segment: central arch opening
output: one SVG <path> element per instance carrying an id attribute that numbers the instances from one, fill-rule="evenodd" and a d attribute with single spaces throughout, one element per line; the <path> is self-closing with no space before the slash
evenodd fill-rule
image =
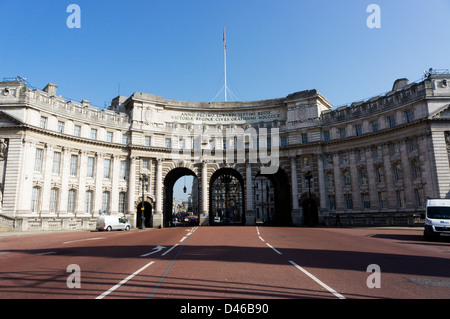
<path id="1" fill-rule="evenodd" d="M 164 194 L 163 223 L 164 227 L 173 227 L 179 225 L 194 224 L 198 224 L 199 219 L 198 200 L 198 180 L 196 175 L 191 169 L 180 167 L 172 170 L 167 174 L 164 180 Z M 177 183 L 177 191 L 174 193 L 174 187 Z M 185 178 L 185 176 L 193 176 L 193 178 Z M 189 184 L 185 182 L 189 180 Z"/>
<path id="2" fill-rule="evenodd" d="M 209 192 L 210 206 L 209 218 L 210 216 L 210 225 L 245 225 L 245 215 L 244 210 L 245 206 L 244 183 L 242 176 L 235 170 L 230 168 L 223 168 L 216 171 L 211 178 Z"/>

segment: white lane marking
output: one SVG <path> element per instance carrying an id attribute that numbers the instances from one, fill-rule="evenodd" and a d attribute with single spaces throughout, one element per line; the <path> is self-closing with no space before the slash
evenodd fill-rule
<path id="1" fill-rule="evenodd" d="M 188 236 L 184 236 L 180 241 L 181 242 L 183 242 L 187 237 Z"/>
<path id="2" fill-rule="evenodd" d="M 268 243 L 266 243 L 267 246 L 274 250 L 277 254 L 281 255 L 283 254 Z"/>
<path id="3" fill-rule="evenodd" d="M 258 236 L 260 240 L 264 242 L 265 240 L 260 236 Z"/>
<path id="4" fill-rule="evenodd" d="M 171 251 L 179 245 L 177 244 L 176 244 L 164 253 L 161 255 L 164 256 L 170 252 Z"/>
<path id="5" fill-rule="evenodd" d="M 99 238 L 93 238 L 83 239 L 75 240 L 71 241 L 63 242 L 63 244 L 67 244 L 76 242 L 87 241 L 91 241 L 103 239 L 105 238 L 103 237 Z"/>
<path id="6" fill-rule="evenodd" d="M 153 264 L 156 261 L 152 261 L 147 264 L 129 276 L 116 285 L 111 288 L 103 293 L 94 299 L 102 299 L 121 286 L 138 274 Z"/>
<path id="7" fill-rule="evenodd" d="M 310 273 L 294 262 L 293 261 L 289 261 L 289 263 L 290 263 L 305 274 L 312 279 L 317 283 L 330 292 L 338 298 L 341 299 L 347 299 L 342 295 L 340 294 L 330 287 L 321 281 L 316 277 Z"/>
<path id="8" fill-rule="evenodd" d="M 39 256 L 49 255 L 56 254 L 56 252 L 45 252 L 41 253 L 37 253 L 34 255 L 41 255 Z"/>

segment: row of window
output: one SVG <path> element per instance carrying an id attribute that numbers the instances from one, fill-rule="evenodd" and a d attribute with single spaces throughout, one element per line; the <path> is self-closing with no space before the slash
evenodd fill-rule
<path id="1" fill-rule="evenodd" d="M 398 163 L 392 166 L 392 174 L 394 182 L 403 181 L 403 169 L 400 163 Z M 410 161 L 411 176 L 413 180 L 421 178 L 420 165 L 417 160 Z M 375 180 L 377 184 L 384 183 L 385 181 L 385 170 L 383 166 L 375 166 Z M 368 185 L 369 176 L 366 168 L 362 168 L 358 170 L 359 180 L 359 185 Z M 342 186 L 351 186 L 351 175 L 349 169 L 342 171 Z M 335 187 L 334 178 L 334 174 L 329 172 L 326 176 L 326 186 L 330 188 Z"/>
<path id="2" fill-rule="evenodd" d="M 337 129 L 337 136 L 334 138 L 341 139 L 348 137 L 348 131 L 347 127 L 341 127 Z M 393 128 L 397 126 L 397 122 L 396 118 L 393 114 L 392 116 L 387 116 L 386 119 L 387 128 Z M 407 123 L 414 121 L 414 116 L 412 110 L 408 110 L 404 112 L 404 122 Z M 353 136 L 359 136 L 363 134 L 362 124 L 354 124 L 353 127 Z M 374 120 L 369 123 L 369 127 L 371 130 L 371 132 L 375 132 L 379 131 L 379 125 L 378 120 Z M 328 130 L 323 132 L 323 137 L 324 141 L 330 141 L 332 138 L 330 131 Z"/>
<path id="3" fill-rule="evenodd" d="M 402 209 L 406 207 L 406 203 L 404 190 L 395 190 L 395 204 L 397 209 Z M 414 188 L 414 199 L 416 207 L 423 207 L 424 203 L 423 189 L 419 188 Z M 380 191 L 377 193 L 378 197 L 378 209 L 387 209 L 387 195 L 386 191 Z M 353 210 L 353 199 L 355 195 L 351 194 L 344 194 L 344 210 Z M 361 193 L 361 209 L 371 209 L 371 204 L 369 194 L 365 193 Z M 327 204 L 329 210 L 336 210 L 336 195 L 328 195 L 328 200 Z"/>
<path id="4" fill-rule="evenodd" d="M 61 134 L 65 133 L 65 122 L 61 121 L 58 121 L 56 131 Z M 47 129 L 48 118 L 44 116 L 41 116 L 40 121 L 40 128 L 45 129 Z M 81 125 L 74 125 L 73 130 L 73 135 L 77 137 L 81 137 Z M 90 139 L 93 140 L 97 140 L 98 138 L 98 129 L 94 128 L 91 128 L 90 135 Z M 112 143 L 113 141 L 114 132 L 110 131 L 106 131 L 106 137 L 105 141 L 108 142 Z M 122 144 L 128 145 L 130 142 L 130 135 L 128 134 L 122 134 Z"/>
<path id="5" fill-rule="evenodd" d="M 60 190 L 57 188 L 52 188 L 50 194 L 49 213 L 58 213 L 61 199 L 60 196 Z M 41 188 L 37 186 L 32 189 L 31 211 L 35 213 L 39 212 L 41 205 Z M 77 201 L 77 191 L 74 189 L 70 189 L 68 193 L 67 202 L 67 213 L 75 213 Z M 85 195 L 84 212 L 89 214 L 93 213 L 94 191 L 88 190 Z M 102 204 L 101 213 L 109 213 L 111 206 L 111 193 L 105 190 L 102 194 Z M 119 213 L 126 214 L 127 194 L 124 192 L 119 192 L 119 205 L 118 209 Z"/>
<path id="6" fill-rule="evenodd" d="M 62 159 L 61 152 L 55 151 L 53 154 L 52 173 L 58 175 L 60 174 L 61 170 Z M 42 173 L 43 162 L 43 158 L 44 150 L 37 147 L 36 151 L 34 167 L 34 171 L 38 173 Z M 79 156 L 72 154 L 70 158 L 69 175 L 72 176 L 77 176 L 79 168 Z M 86 177 L 93 178 L 95 175 L 96 157 L 87 157 L 87 170 Z M 107 158 L 103 160 L 104 167 L 103 172 L 103 178 L 110 179 L 111 176 L 112 160 Z M 126 180 L 127 176 L 127 161 L 123 159 L 120 163 L 120 167 L 119 178 L 122 180 Z"/>

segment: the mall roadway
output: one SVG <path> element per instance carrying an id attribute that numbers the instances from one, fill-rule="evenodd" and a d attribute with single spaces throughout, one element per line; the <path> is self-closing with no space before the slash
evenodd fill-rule
<path id="1" fill-rule="evenodd" d="M 229 227 L 183 227 L 168 229 L 133 230 L 128 232 L 108 232 L 84 231 L 6 236 L 0 233 L 0 298 L 58 298 L 108 299 L 113 298 L 181 298 L 185 299 L 204 298 L 252 298 L 332 298 L 450 298 L 450 242 L 429 242 L 422 240 L 422 229 L 325 228 Z M 367 278 L 372 275 L 370 282 L 376 283 L 377 277 L 367 271 L 367 266 L 377 264 L 381 271 L 379 279 L 380 288 L 368 288 Z M 68 265 L 77 265 L 80 270 L 80 288 L 68 288 L 67 282 L 76 285 L 76 271 Z"/>

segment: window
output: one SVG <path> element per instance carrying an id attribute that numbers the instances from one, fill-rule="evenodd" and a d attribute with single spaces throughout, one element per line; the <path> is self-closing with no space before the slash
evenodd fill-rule
<path id="1" fill-rule="evenodd" d="M 145 136 L 145 146 L 151 146 L 151 136 Z"/>
<path id="2" fill-rule="evenodd" d="M 92 178 L 94 177 L 94 173 L 95 159 L 94 157 L 88 157 L 87 168 L 87 177 Z"/>
<path id="3" fill-rule="evenodd" d="M 40 121 L 40 128 L 45 129 L 47 128 L 47 124 L 48 118 L 43 116 L 41 116 Z"/>
<path id="4" fill-rule="evenodd" d="M 370 209 L 370 203 L 369 194 L 365 193 L 361 194 L 361 200 L 363 209 Z"/>
<path id="5" fill-rule="evenodd" d="M 396 192 L 397 208 L 404 208 L 405 206 L 405 202 L 404 191 L 402 190 L 397 190 Z"/>
<path id="6" fill-rule="evenodd" d="M 351 185 L 351 181 L 350 172 L 348 171 L 344 171 L 343 176 L 343 186 L 349 186 Z"/>
<path id="7" fill-rule="evenodd" d="M 379 166 L 377 167 L 376 168 L 376 182 L 379 183 L 384 183 L 385 181 L 384 175 L 384 171 L 383 167 Z"/>
<path id="8" fill-rule="evenodd" d="M 167 148 L 171 148 L 171 141 L 172 143 L 171 138 L 165 138 L 165 147 Z"/>
<path id="9" fill-rule="evenodd" d="M 127 161 L 121 161 L 120 170 L 120 178 L 121 180 L 125 180 L 126 179 L 127 167 Z"/>
<path id="10" fill-rule="evenodd" d="M 379 130 L 378 125 L 378 121 L 376 120 L 371 122 L 372 132 L 377 132 Z"/>
<path id="11" fill-rule="evenodd" d="M 395 127 L 396 125 L 395 117 L 393 116 L 388 116 L 387 121 L 388 119 L 388 127 L 391 128 Z"/>
<path id="12" fill-rule="evenodd" d="M 328 209 L 330 210 L 334 210 L 336 207 L 336 203 L 335 196 L 333 195 L 328 195 Z"/>
<path id="13" fill-rule="evenodd" d="M 340 153 L 339 155 L 340 159 L 340 163 L 343 164 L 349 163 L 348 162 L 348 153 L 344 152 L 345 153 Z"/>
<path id="14" fill-rule="evenodd" d="M 61 121 L 58 121 L 57 128 L 57 132 L 60 133 L 64 133 L 64 129 L 65 123 Z"/>
<path id="15" fill-rule="evenodd" d="M 126 212 L 126 198 L 127 194 L 125 192 L 121 192 L 120 194 L 119 192 L 119 214 L 125 214 Z"/>
<path id="16" fill-rule="evenodd" d="M 179 139 L 179 149 L 185 149 L 186 146 L 185 139 Z M 212 149 L 214 149 L 213 147 Z"/>
<path id="17" fill-rule="evenodd" d="M 110 198 L 110 193 L 108 191 L 104 191 L 102 195 L 102 212 L 106 213 L 109 212 Z"/>
<path id="18" fill-rule="evenodd" d="M 361 169 L 360 172 L 360 185 L 367 185 L 368 183 L 368 178 L 367 171 L 365 169 Z"/>
<path id="19" fill-rule="evenodd" d="M 267 147 L 268 149 L 271 148 L 271 137 L 267 137 Z"/>
<path id="20" fill-rule="evenodd" d="M 91 139 L 93 140 L 97 140 L 97 129 L 91 129 Z"/>
<path id="21" fill-rule="evenodd" d="M 347 209 L 353 209 L 353 204 L 352 195 L 350 194 L 346 194 L 344 195 L 345 207 Z"/>
<path id="22" fill-rule="evenodd" d="M 324 141 L 330 141 L 330 131 L 325 131 L 323 132 L 324 136 Z"/>
<path id="23" fill-rule="evenodd" d="M 406 124 L 407 123 L 409 123 L 413 121 L 414 120 L 413 116 L 413 112 L 412 110 L 409 110 L 405 111 Z"/>
<path id="24" fill-rule="evenodd" d="M 416 206 L 418 207 L 422 207 L 423 205 L 423 189 L 419 188 L 415 188 L 417 189 L 414 189 L 415 201 Z"/>
<path id="25" fill-rule="evenodd" d="M 106 179 L 110 179 L 111 162 L 111 159 L 105 159 L 104 162 L 104 176 L 102 176 Z"/>
<path id="26" fill-rule="evenodd" d="M 74 128 L 74 136 L 79 137 L 81 136 L 81 126 L 79 125 L 75 125 Z"/>
<path id="27" fill-rule="evenodd" d="M 32 191 L 32 195 L 31 210 L 34 213 L 38 212 L 39 208 L 40 190 L 40 188 L 38 187 L 33 187 Z"/>
<path id="28" fill-rule="evenodd" d="M 113 132 L 109 132 L 108 130 L 106 137 L 106 141 L 109 142 L 113 142 Z"/>
<path id="29" fill-rule="evenodd" d="M 90 214 L 92 211 L 93 195 L 93 191 L 87 191 L 86 194 L 85 211 L 85 212 Z"/>
<path id="30" fill-rule="evenodd" d="M 287 136 L 280 136 L 280 146 L 283 147 L 287 146 L 288 144 Z"/>
<path id="31" fill-rule="evenodd" d="M 334 186 L 334 175 L 330 173 L 331 174 L 327 174 L 326 176 L 327 180 L 326 178 L 327 187 L 329 188 L 333 188 Z"/>
<path id="32" fill-rule="evenodd" d="M 381 145 L 380 145 L 376 147 L 375 152 L 375 158 L 380 159 L 384 158 L 383 157 L 383 150 Z"/>
<path id="33" fill-rule="evenodd" d="M 396 164 L 393 169 L 394 169 L 394 181 L 401 181 L 403 178 L 402 172 L 402 168 L 401 168 L 400 164 Z"/>
<path id="34" fill-rule="evenodd" d="M 78 161 L 78 155 L 71 155 L 70 168 L 70 176 L 75 176 L 77 175 Z"/>
<path id="35" fill-rule="evenodd" d="M 411 167 L 412 175 L 413 179 L 417 179 L 421 177 L 420 168 L 420 166 L 417 160 L 413 160 L 411 163 Z"/>
<path id="36" fill-rule="evenodd" d="M 42 168 L 43 150 L 44 149 L 36 149 L 35 162 L 34 171 L 37 172 L 41 172 Z"/>
<path id="37" fill-rule="evenodd" d="M 75 212 L 76 194 L 76 190 L 72 189 L 70 189 L 68 194 L 68 198 L 67 211 L 69 213 L 73 213 Z"/>
<path id="38" fill-rule="evenodd" d="M 149 170 L 149 161 L 148 159 L 144 159 L 142 163 L 142 166 L 143 170 Z"/>
<path id="39" fill-rule="evenodd" d="M 50 203 L 49 212 L 51 213 L 55 213 L 57 212 L 58 204 L 59 190 L 56 188 L 52 188 L 51 190 L 50 199 Z"/>
<path id="40" fill-rule="evenodd" d="M 339 138 L 346 138 L 346 129 L 345 127 L 343 128 L 339 128 Z"/>
<path id="41" fill-rule="evenodd" d="M 366 159 L 366 154 L 364 149 L 357 149 L 356 152 L 357 160 L 360 161 L 365 161 Z"/>
<path id="42" fill-rule="evenodd" d="M 385 209 L 387 207 L 386 204 L 386 192 L 384 191 L 381 191 L 379 192 L 378 193 L 379 208 L 381 209 Z"/>
<path id="43" fill-rule="evenodd" d="M 130 136 L 127 134 L 123 134 L 122 137 L 122 144 L 127 145 L 130 143 Z"/>
<path id="44" fill-rule="evenodd" d="M 52 173 L 55 174 L 59 175 L 60 171 L 61 161 L 61 153 L 59 152 L 54 152 L 53 161 L 52 169 Z"/>
<path id="45" fill-rule="evenodd" d="M 302 144 L 304 144 L 308 143 L 308 136 L 305 132 L 304 134 L 301 134 L 301 138 Z"/>
<path id="46" fill-rule="evenodd" d="M 418 149 L 417 142 L 417 138 L 415 137 L 410 139 L 409 140 L 409 144 L 408 142 L 409 147 L 409 151 L 412 152 L 417 151 Z"/>
<path id="47" fill-rule="evenodd" d="M 355 135 L 358 136 L 362 135 L 362 128 L 360 124 L 358 124 L 354 126 L 355 130 Z"/>

